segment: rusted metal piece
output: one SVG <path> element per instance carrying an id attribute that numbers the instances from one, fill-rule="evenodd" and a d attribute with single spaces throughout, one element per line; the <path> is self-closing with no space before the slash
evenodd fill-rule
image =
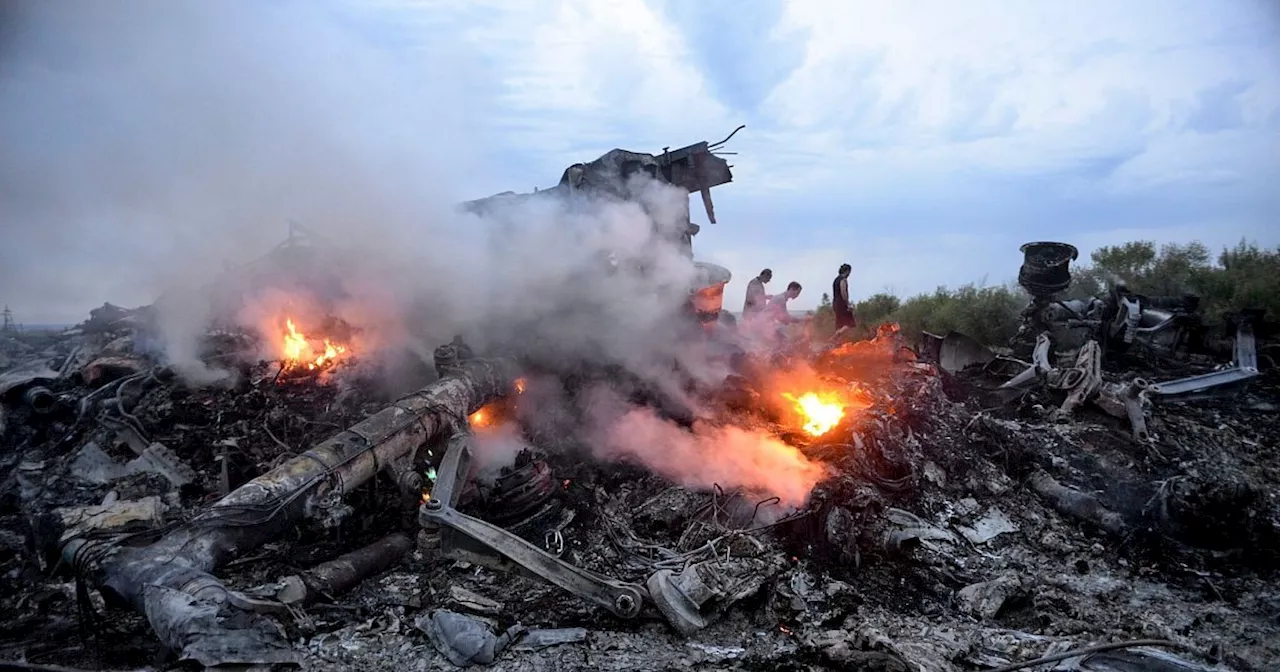
<path id="1" fill-rule="evenodd" d="M 185 657 L 208 665 L 237 663 L 250 664 L 285 662 L 290 647 L 264 638 L 262 627 L 230 626 L 220 615 L 232 594 L 208 573 L 225 562 L 276 537 L 305 518 L 324 519 L 344 507 L 342 496 L 370 479 L 381 470 L 405 465 L 423 444 L 440 438 L 478 408 L 510 391 L 519 372 L 514 362 L 506 359 L 474 359 L 460 363 L 454 372 L 322 442 L 301 455 L 233 491 L 189 522 L 147 547 L 121 549 L 99 548 L 89 539 L 73 539 L 63 546 L 63 556 L 80 571 L 88 573 L 104 594 L 115 603 L 130 606 L 146 614 L 158 637 Z M 192 593 L 187 586 L 200 586 L 199 594 Z"/>
<path id="2" fill-rule="evenodd" d="M 89 363 L 81 372 L 81 377 L 86 384 L 94 386 L 141 373 L 150 366 L 147 362 L 133 357 L 105 356 L 96 359 Z"/>

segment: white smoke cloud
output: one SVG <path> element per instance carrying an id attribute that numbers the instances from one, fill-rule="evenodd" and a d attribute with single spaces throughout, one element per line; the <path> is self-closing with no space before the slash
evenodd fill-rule
<path id="1" fill-rule="evenodd" d="M 165 297 L 156 304 L 158 326 L 174 367 L 197 383 L 217 378 L 200 363 L 200 337 L 212 322 L 231 322 L 276 338 L 284 312 L 311 321 L 331 312 L 355 327 L 362 356 L 411 352 L 429 363 L 432 348 L 461 332 L 479 349 L 520 353 L 557 376 L 591 365 L 616 367 L 667 398 L 686 404 L 689 377 L 711 383 L 725 374 L 689 355 L 680 314 L 696 269 L 675 239 L 688 223 L 689 194 L 639 174 L 620 187 L 631 197 L 528 198 L 484 217 L 460 212 L 463 175 L 482 175 L 485 167 L 472 161 L 485 138 L 467 110 L 485 103 L 458 52 L 445 42 L 410 65 L 352 33 L 328 4 L 136 2 L 71 7 L 46 2 L 13 4 L 1 88 L 6 109 L 0 113 L 0 178 L 13 215 L 28 224 L 20 229 L 6 225 L 7 246 L 57 250 L 57 264 L 33 263 L 5 270 L 6 275 L 63 287 L 72 294 L 112 289 L 97 278 L 128 273 Z M 687 484 L 765 487 L 769 471 L 785 473 L 781 494 L 794 501 L 815 472 L 798 456 L 729 430 L 701 429 L 695 436 L 625 415 L 627 425 L 662 440 L 651 445 L 617 441 L 601 456 L 635 458 Z M 279 241 L 289 221 L 299 221 L 321 241 L 311 263 L 294 268 L 288 253 L 245 266 Z M 697 457 L 723 459 L 726 469 L 693 479 L 679 465 Z M 575 390 L 566 388 L 564 414 L 600 424 Z M 254 288 L 254 280 L 274 275 L 273 289 Z"/>
<path id="2" fill-rule="evenodd" d="M 769 435 L 732 426 L 716 426 L 698 423 L 691 432 L 663 420 L 647 409 L 632 409 L 608 427 L 602 440 L 593 444 L 598 458 L 641 462 L 660 475 L 684 486 L 705 489 L 718 485 L 726 488 L 741 487 L 749 491 L 778 497 L 782 506 L 795 507 L 803 505 L 812 489 L 826 474 L 822 465 L 809 460 L 798 450 Z"/>

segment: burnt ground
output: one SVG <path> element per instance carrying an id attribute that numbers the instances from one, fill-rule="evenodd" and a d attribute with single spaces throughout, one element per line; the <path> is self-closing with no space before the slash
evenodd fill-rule
<path id="1" fill-rule="evenodd" d="M 804 513 L 777 512 L 747 494 L 686 491 L 634 467 L 594 465 L 568 455 L 547 457 L 556 485 L 554 518 L 568 561 L 640 585 L 656 564 L 711 560 L 742 589 L 713 625 L 688 637 L 676 634 L 652 605 L 626 622 L 540 582 L 440 558 L 428 543 L 351 592 L 306 608 L 281 623 L 311 669 L 453 669 L 418 626 L 436 608 L 477 611 L 472 594 L 496 603 L 477 610 L 494 626 L 585 627 L 587 640 L 533 651 L 505 650 L 491 667 L 501 670 L 743 669 L 978 670 L 1091 644 L 1138 639 L 1172 640 L 1185 660 L 1240 670 L 1273 670 L 1280 659 L 1280 586 L 1276 583 L 1279 383 L 1274 371 L 1233 397 L 1150 407 L 1151 442 L 1137 443 L 1122 423 L 1088 410 L 1069 423 L 1050 419 L 1054 399 L 1032 395 L 1005 405 L 926 364 L 904 363 L 871 383 L 875 405 L 803 449 L 832 468 Z M 0 447 L 0 660 L 101 669 L 173 666 L 141 615 L 108 607 L 57 557 L 52 508 L 155 496 L 164 502 L 162 525 L 177 525 L 216 497 L 386 404 L 362 385 L 281 384 L 259 374 L 232 390 L 193 390 L 159 379 L 130 408 L 136 430 L 170 448 L 197 473 L 195 482 L 177 489 L 155 474 L 138 474 L 95 486 L 74 475 L 73 461 L 89 440 L 120 461 L 134 456 L 112 430 L 63 410 L 57 420 L 11 412 Z M 379 480 L 349 500 L 356 512 L 338 529 L 304 526 L 217 571 L 233 589 L 259 588 L 401 529 L 413 529 L 413 511 L 403 511 L 393 484 Z M 1125 520 L 1118 535 L 1059 512 L 1027 484 L 1039 469 L 1066 486 L 1090 493 Z M 537 544 L 549 527 L 545 519 L 527 533 Z M 1122 376 L 1171 377 L 1131 369 Z"/>

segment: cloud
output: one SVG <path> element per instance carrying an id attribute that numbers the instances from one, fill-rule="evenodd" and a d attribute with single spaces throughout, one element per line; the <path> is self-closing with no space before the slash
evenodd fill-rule
<path id="1" fill-rule="evenodd" d="M 1229 113 L 1203 109 L 1220 101 L 1201 98 L 1256 92 L 1235 111 L 1237 124 L 1252 123 L 1277 106 L 1275 62 L 1280 51 L 1273 33 L 1259 33 L 1259 26 L 1275 28 L 1276 12 L 1262 3 L 1238 3 L 1222 8 L 1193 3 L 1040 5 L 1011 8 L 1004 4 L 978 2 L 946 7 L 924 2 L 827 4 L 802 0 L 789 4 L 786 21 L 811 33 L 804 63 L 775 89 L 766 105 L 785 130 L 841 128 L 840 135 L 853 145 L 866 146 L 865 137 L 879 135 L 876 143 L 894 153 L 911 152 L 923 162 L 946 161 L 974 169 L 1040 172 L 1066 168 L 1113 151 L 1118 142 L 1142 149 L 1165 140 L 1164 130 L 1184 124 L 1185 109 L 1197 104 L 1196 123 L 1205 124 L 1204 115 Z M 854 159 L 852 170 L 866 164 Z"/>
<path id="2" fill-rule="evenodd" d="M 175 3 L 123 2 L 108 8 L 73 8 L 30 2 L 11 8 L 6 66 L 0 74 L 0 194 L 4 243 L 0 248 L 0 287 L 23 291 L 5 299 L 28 321 L 74 320 L 105 300 L 127 304 L 147 303 L 179 279 L 210 277 L 225 265 L 247 262 L 280 240 L 290 220 L 299 220 L 341 239 L 358 239 L 364 233 L 412 235 L 410 222 L 446 207 L 475 153 L 467 151 L 478 139 L 468 110 L 477 99 L 464 96 L 466 53 L 460 51 L 449 69 L 421 68 L 395 59 L 327 14 L 304 3 Z"/>
<path id="3" fill-rule="evenodd" d="M 1271 187 L 1280 176 L 1280 12 L 1264 0 L 1047 4 L 818 1 L 680 4 L 668 1 L 386 0 L 377 3 L 285 3 L 247 13 L 176 1 L 135 46 L 46 8 L 9 48 L 0 77 L 0 137 L 8 150 L 0 162 L 6 244 L 0 252 L 0 287 L 37 287 L 7 300 L 28 320 L 77 318 L 100 301 L 142 302 L 165 283 L 153 267 L 182 248 L 204 247 L 195 267 L 242 260 L 270 244 L 284 221 L 411 220 L 423 205 L 554 184 L 565 167 L 617 147 L 650 152 L 721 137 L 740 122 L 749 126 L 730 143 L 736 181 L 714 191 L 720 225 L 703 226 L 694 251 L 735 271 L 726 301 L 740 305 L 744 282 L 766 265 L 808 287 L 799 305 L 813 305 L 841 260 L 854 264 L 853 292 L 919 291 L 983 279 L 998 283 L 1016 272 L 1017 244 L 1029 238 L 1111 241 L 1120 232 L 1228 243 L 1242 236 L 1280 244 L 1272 219 L 1280 200 Z M 100 25 L 123 25 L 137 4 L 87 14 Z M 145 55 L 151 61 L 124 81 L 105 76 Z M 212 40 L 229 45 L 213 58 L 191 58 Z M 248 232 L 224 245 L 227 228 Z M 202 12 L 224 18 L 192 22 Z"/>

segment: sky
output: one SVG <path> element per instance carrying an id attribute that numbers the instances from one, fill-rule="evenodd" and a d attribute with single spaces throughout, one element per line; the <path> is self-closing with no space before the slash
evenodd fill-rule
<path id="1" fill-rule="evenodd" d="M 1136 239 L 1229 246 L 1244 238 L 1271 247 L 1280 240 L 1280 5 L 1264 0 L 938 1 L 410 0 L 224 3 L 213 21 L 187 3 L 154 1 L 54 12 L 8 7 L 0 18 L 0 147 L 0 257 L 0 297 L 24 323 L 76 323 L 104 301 L 128 305 L 150 302 L 175 277 L 213 263 L 245 262 L 285 236 L 290 219 L 369 221 L 505 191 L 552 187 L 566 167 L 617 148 L 648 152 L 721 139 L 741 123 L 747 126 L 728 143 L 735 181 L 713 190 L 718 224 L 710 224 L 694 196 L 695 256 L 730 268 L 727 308 L 739 308 L 746 282 L 766 265 L 774 270 L 773 292 L 795 279 L 807 288 L 792 307 L 813 307 L 842 262 L 851 263 L 853 299 L 884 291 L 907 295 L 965 283 L 998 284 L 1016 277 L 1021 242 L 1049 239 L 1073 243 L 1083 251 Z"/>

